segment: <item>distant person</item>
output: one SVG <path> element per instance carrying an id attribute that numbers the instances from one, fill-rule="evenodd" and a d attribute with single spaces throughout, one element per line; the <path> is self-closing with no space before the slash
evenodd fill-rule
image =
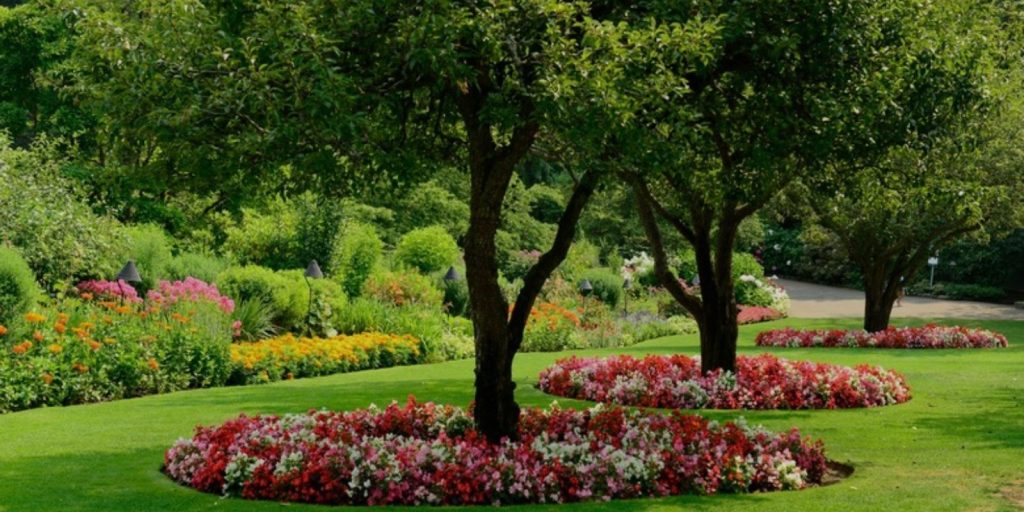
<path id="1" fill-rule="evenodd" d="M 905 294 L 905 280 L 904 276 L 900 276 L 900 281 L 896 299 L 896 307 L 902 307 L 902 300 Z"/>

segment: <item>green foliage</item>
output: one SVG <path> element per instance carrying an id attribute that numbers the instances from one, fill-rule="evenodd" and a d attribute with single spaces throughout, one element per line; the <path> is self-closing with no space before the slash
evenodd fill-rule
<path id="1" fill-rule="evenodd" d="M 339 332 L 346 334 L 355 334 L 365 332 L 382 332 L 392 334 L 409 334 L 420 340 L 427 352 L 426 357 L 427 362 L 433 362 L 470 357 L 473 353 L 472 327 L 468 320 L 456 317 L 448 318 L 438 312 L 435 307 L 422 305 L 407 305 L 400 307 L 367 298 L 360 297 L 353 300 L 342 310 L 335 315 L 334 326 Z"/>
<path id="2" fill-rule="evenodd" d="M 764 270 L 752 254 L 734 252 L 732 255 L 732 276 L 734 280 L 738 280 L 742 275 L 750 275 L 762 280 L 764 276 Z M 680 277 L 692 282 L 697 275 L 697 267 L 696 256 L 692 249 L 687 249 L 680 254 L 676 267 L 677 273 Z"/>
<path id="3" fill-rule="evenodd" d="M 937 283 L 933 286 L 928 286 L 926 282 L 919 286 L 908 287 L 908 292 L 917 295 L 923 295 L 946 299 L 994 302 L 1000 302 L 1006 300 L 1006 294 L 1001 288 L 976 284 L 954 283 Z"/>
<path id="4" fill-rule="evenodd" d="M 469 316 L 469 297 L 468 282 L 466 281 L 463 268 L 460 272 L 461 279 L 446 282 L 443 278 L 444 274 L 440 272 L 435 279 L 440 282 L 440 287 L 443 291 L 443 303 L 448 314 L 452 316 Z"/>
<path id="5" fill-rule="evenodd" d="M 61 170 L 65 163 L 58 155 L 58 146 L 48 141 L 38 142 L 29 149 L 12 149 L 4 138 L 0 137 L 0 216 L 0 237 L 19 248 L 41 285 L 52 290 L 62 283 L 73 283 L 86 278 L 111 279 L 123 263 L 127 242 L 119 223 L 109 217 L 96 214 L 81 192 L 62 176 Z"/>
<path id="6" fill-rule="evenodd" d="M 335 248 L 335 253 L 330 261 L 330 271 L 341 282 L 344 289 L 349 297 L 359 297 L 362 293 L 364 285 L 377 266 L 383 254 L 383 243 L 372 226 L 359 223 L 348 223 L 338 235 L 338 239 Z"/>
<path id="7" fill-rule="evenodd" d="M 759 286 L 754 281 L 741 279 L 735 283 L 734 294 L 737 303 L 742 305 L 768 307 L 773 306 L 773 298 L 770 292 Z"/>
<path id="8" fill-rule="evenodd" d="M 568 253 L 564 261 L 559 265 L 558 272 L 562 278 L 568 281 L 572 282 L 580 280 L 583 273 L 589 269 L 600 266 L 600 251 L 597 246 L 585 240 L 581 240 L 573 244 Z"/>
<path id="9" fill-rule="evenodd" d="M 404 267 L 417 269 L 424 274 L 446 269 L 459 258 L 459 249 L 453 237 L 442 226 L 429 226 L 411 231 L 402 236 L 399 242 L 394 255 L 396 261 Z"/>
<path id="10" fill-rule="evenodd" d="M 308 292 L 301 278 L 279 274 L 270 269 L 254 265 L 230 267 L 217 276 L 216 283 L 221 293 L 230 297 L 238 302 L 253 301 L 260 301 L 272 309 L 273 324 L 280 329 L 288 330 L 302 325 L 308 310 Z"/>
<path id="11" fill-rule="evenodd" d="M 250 299 L 248 300 L 237 300 L 231 317 L 233 321 L 239 321 L 241 326 L 237 337 L 243 341 L 257 341 L 273 337 L 278 332 L 274 322 L 274 309 L 272 305 L 260 299 Z"/>
<path id="12" fill-rule="evenodd" d="M 0 325 L 9 326 L 32 308 L 37 302 L 42 294 L 31 270 L 19 252 L 13 248 L 0 245 Z"/>
<path id="13" fill-rule="evenodd" d="M 168 268 L 172 261 L 170 241 L 161 227 L 150 225 L 131 226 L 125 230 L 129 240 L 128 251 L 129 258 L 134 260 L 138 269 L 142 282 L 137 288 L 141 294 L 149 290 L 155 288 L 157 283 L 168 276 Z"/>
<path id="14" fill-rule="evenodd" d="M 300 283 L 302 288 L 312 288 L 312 311 L 308 306 L 305 308 L 307 312 L 302 324 L 296 326 L 301 333 L 319 336 L 332 336 L 332 320 L 334 312 L 342 310 L 347 305 L 347 298 L 341 284 L 329 279 L 312 279 L 305 281 L 303 270 L 290 270 L 277 272 L 280 276 L 284 277 L 293 283 Z M 305 304 L 309 304 L 308 294 Z"/>
<path id="15" fill-rule="evenodd" d="M 398 218 L 397 230 L 401 233 L 406 233 L 425 226 L 442 226 L 453 238 L 458 239 L 464 236 L 468 227 L 469 211 L 468 204 L 434 181 L 430 181 L 417 186 L 399 201 L 398 209 L 402 214 Z"/>
<path id="16" fill-rule="evenodd" d="M 595 268 L 584 271 L 581 276 L 581 280 L 585 279 L 589 281 L 594 289 L 590 296 L 599 300 L 605 304 L 610 308 L 614 308 L 620 303 L 623 293 L 623 278 L 616 272 L 610 269 L 604 268 Z"/>
<path id="17" fill-rule="evenodd" d="M 183 280 L 187 277 L 192 277 L 207 282 L 214 282 L 217 276 L 230 265 L 228 261 L 219 257 L 207 254 L 191 252 L 184 252 L 172 258 L 166 267 L 166 275 L 168 280 Z"/>
<path id="18" fill-rule="evenodd" d="M 258 265 L 276 269 L 282 269 L 304 267 L 306 262 L 301 261 L 298 255 L 299 250 L 298 227 L 301 219 L 293 204 L 279 198 L 268 202 L 262 210 L 243 208 L 241 221 L 236 225 L 227 227 L 223 250 L 239 263 Z"/>
<path id="19" fill-rule="evenodd" d="M 344 211 L 337 202 L 324 197 L 307 193 L 300 196 L 293 201 L 297 213 L 298 223 L 295 234 L 297 240 L 296 261 L 304 265 L 313 260 L 324 263 L 328 263 L 334 252 L 334 245 L 344 217 Z"/>

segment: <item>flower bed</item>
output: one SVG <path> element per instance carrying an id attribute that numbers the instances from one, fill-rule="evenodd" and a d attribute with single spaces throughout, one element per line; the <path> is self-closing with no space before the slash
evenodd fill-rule
<path id="1" fill-rule="evenodd" d="M 634 406 L 689 409 L 802 409 L 871 407 L 901 403 L 910 399 L 910 392 L 903 377 L 898 373 L 871 366 L 847 367 L 803 361 L 790 361 L 766 354 L 754 357 L 737 357 L 737 373 L 717 371 L 702 374 L 699 359 L 684 355 L 658 356 L 651 355 L 641 359 L 625 356 L 603 358 L 582 358 L 572 357 L 560 360 L 540 374 L 538 386 L 544 392 L 565 397 Z"/>
<path id="2" fill-rule="evenodd" d="M 299 338 L 289 334 L 263 341 L 231 345 L 232 376 L 231 383 L 258 383 L 375 368 L 422 362 L 423 351 L 418 340 L 408 335 L 395 335 L 376 333 L 365 333 L 354 335 L 343 335 L 326 338 Z"/>
<path id="3" fill-rule="evenodd" d="M 783 313 L 770 307 L 752 306 L 740 306 L 740 310 L 737 319 L 738 325 L 744 325 L 781 319 L 785 317 Z"/>
<path id="4" fill-rule="evenodd" d="M 822 445 L 802 439 L 798 431 L 778 434 L 736 423 L 717 423 L 677 412 L 666 415 L 599 407 L 586 411 L 551 409 L 524 409 L 517 441 L 490 444 L 474 430 L 470 417 L 459 408 L 417 403 L 412 398 L 403 408 L 394 403 L 382 410 L 374 407 L 345 413 L 323 411 L 283 416 L 242 416 L 217 427 L 199 427 L 193 439 L 182 439 L 166 452 L 164 470 L 172 479 L 206 492 L 256 499 L 333 504 L 397 505 L 402 504 L 496 504 L 556 502 L 697 493 L 704 494 L 795 489 L 820 483 L 827 467 Z"/>
<path id="5" fill-rule="evenodd" d="M 183 302 L 166 306 L 151 304 L 144 307 L 134 302 L 120 304 L 110 301 L 84 302 L 68 299 L 60 309 L 28 313 L 18 324 L 0 328 L 0 413 L 48 405 L 64 405 L 103 401 L 190 388 L 223 385 L 228 377 L 231 334 L 230 318 L 212 302 Z"/>
<path id="6" fill-rule="evenodd" d="M 923 327 L 890 328 L 883 331 L 872 333 L 862 330 L 798 330 L 790 328 L 765 331 L 758 334 L 756 341 L 757 346 L 778 347 L 825 347 L 931 349 L 956 348 L 1005 348 L 1009 343 L 1004 335 L 983 329 L 970 329 L 965 327 L 928 325 Z"/>

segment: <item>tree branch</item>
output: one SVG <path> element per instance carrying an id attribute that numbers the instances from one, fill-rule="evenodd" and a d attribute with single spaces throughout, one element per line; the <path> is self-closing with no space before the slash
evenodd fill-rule
<path id="1" fill-rule="evenodd" d="M 566 257 L 571 246 L 579 219 L 585 206 L 596 190 L 600 177 L 599 171 L 590 170 L 583 175 L 575 188 L 559 221 L 555 237 L 551 246 L 528 271 L 524 278 L 524 283 L 517 297 L 509 321 L 509 328 L 512 334 L 511 339 L 513 344 L 509 348 L 513 353 L 518 350 L 522 340 L 522 334 L 534 303 L 544 284 L 553 272 Z"/>

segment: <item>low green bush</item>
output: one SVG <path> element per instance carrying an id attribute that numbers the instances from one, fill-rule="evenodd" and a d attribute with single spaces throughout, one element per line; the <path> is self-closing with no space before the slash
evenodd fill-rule
<path id="1" fill-rule="evenodd" d="M 338 239 L 335 245 L 335 252 L 328 266 L 328 270 L 341 284 L 349 297 L 359 297 L 367 280 L 378 266 L 383 254 L 383 243 L 372 226 L 359 223 L 349 223 L 338 233 Z"/>
<path id="2" fill-rule="evenodd" d="M 746 253 L 734 252 L 732 256 L 732 275 L 734 280 L 738 281 L 742 275 L 751 275 L 759 279 L 763 279 L 764 275 L 764 270 L 753 255 Z M 680 254 L 675 266 L 678 277 L 682 278 L 689 282 L 693 281 L 698 272 L 695 254 L 692 249 L 687 249 Z"/>
<path id="3" fill-rule="evenodd" d="M 593 289 L 590 297 L 598 299 L 611 308 L 615 308 L 620 303 L 623 293 L 623 278 L 617 273 L 609 269 L 601 268 L 595 268 L 582 272 L 582 278 L 589 281 Z"/>
<path id="4" fill-rule="evenodd" d="M 394 256 L 397 263 L 403 267 L 416 269 L 424 273 L 430 273 L 446 269 L 458 259 L 459 250 L 454 238 L 441 226 L 431 226 L 411 231 L 402 236 L 396 248 Z"/>
<path id="5" fill-rule="evenodd" d="M 173 257 L 166 267 L 166 279 L 171 280 L 183 280 L 189 276 L 207 282 L 214 282 L 219 274 L 229 267 L 230 263 L 225 259 L 215 256 L 191 252 L 185 252 Z"/>
<path id="6" fill-rule="evenodd" d="M 265 301 L 259 299 L 237 300 L 235 309 L 232 313 L 232 320 L 238 322 L 239 328 L 236 336 L 243 341 L 257 341 L 272 337 L 278 332 L 274 322 L 274 308 Z"/>
<path id="7" fill-rule="evenodd" d="M 273 308 L 273 323 L 280 329 L 288 330 L 302 325 L 308 310 L 308 292 L 305 285 L 301 280 L 287 277 L 270 269 L 254 265 L 230 267 L 218 275 L 215 283 L 222 293 L 238 302 L 258 300 Z"/>
<path id="8" fill-rule="evenodd" d="M 299 256 L 299 240 L 298 235 L 299 215 L 294 205 L 282 199 L 278 199 L 267 203 L 263 209 L 243 208 L 241 221 L 225 229 L 226 240 L 223 245 L 224 251 L 240 263 L 264 266 L 274 269 L 297 268 L 306 264 Z"/>
<path id="9" fill-rule="evenodd" d="M 41 296 L 41 291 L 30 268 L 21 255 L 15 248 L 0 245 L 0 325 L 9 326 L 32 308 Z"/>
<path id="10" fill-rule="evenodd" d="M 166 233 L 159 226 L 149 224 L 127 227 L 126 232 L 129 240 L 128 251 L 128 258 L 134 260 L 143 282 L 134 285 L 140 294 L 155 288 L 159 280 L 167 278 L 167 270 L 172 261 L 171 243 Z"/>
<path id="11" fill-rule="evenodd" d="M 973 284 L 949 283 L 938 283 L 930 287 L 925 285 L 907 290 L 913 294 L 922 295 L 926 295 L 955 300 L 963 300 L 997 302 L 1001 301 L 1006 299 L 1006 293 L 1001 288 L 989 286 Z"/>

